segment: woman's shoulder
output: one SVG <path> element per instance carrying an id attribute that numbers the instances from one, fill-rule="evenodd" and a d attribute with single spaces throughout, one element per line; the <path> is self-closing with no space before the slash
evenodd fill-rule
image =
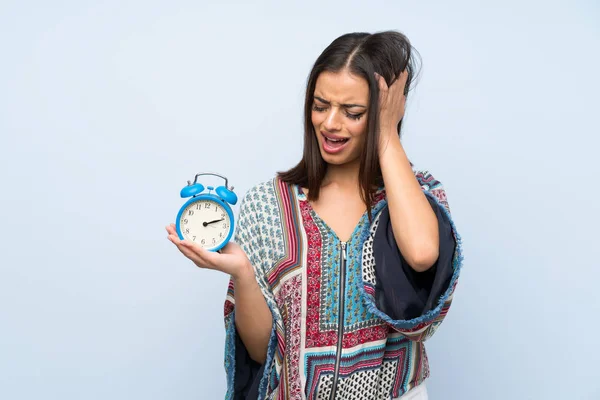
<path id="1" fill-rule="evenodd" d="M 443 185 L 441 181 L 436 178 L 429 170 L 417 168 L 413 166 L 413 172 L 422 189 L 430 191 L 437 189 L 443 189 Z"/>
<path id="2" fill-rule="evenodd" d="M 285 184 L 276 177 L 256 182 L 247 190 L 242 199 L 238 221 L 238 226 L 241 225 L 248 231 L 253 232 L 265 252 L 260 256 L 266 259 L 274 260 L 282 257 L 285 253 L 285 245 L 282 233 L 286 227 L 287 217 L 291 211 L 292 207 L 288 207 L 291 198 L 287 197 Z"/>
<path id="3" fill-rule="evenodd" d="M 274 175 L 272 177 L 258 181 L 250 186 L 243 197 L 253 199 L 260 199 L 269 200 L 278 196 L 289 197 L 293 192 L 298 190 L 298 186 L 282 180 L 279 175 Z"/>
<path id="4" fill-rule="evenodd" d="M 415 177 L 422 189 L 430 194 L 438 200 L 445 207 L 449 209 L 448 201 L 444 185 L 432 172 L 426 169 L 417 168 L 413 164 L 413 170 Z"/>
<path id="5" fill-rule="evenodd" d="M 272 178 L 270 179 L 265 179 L 254 182 L 250 184 L 249 189 L 245 193 L 244 197 L 254 197 L 259 196 L 272 191 L 274 183 Z"/>
<path id="6" fill-rule="evenodd" d="M 282 181 L 278 176 L 274 176 L 261 180 L 257 181 L 251 184 L 248 190 L 244 193 L 243 198 L 246 199 L 260 199 L 265 197 L 269 198 L 277 195 L 277 192 L 283 189 L 290 188 L 292 186 Z"/>
<path id="7" fill-rule="evenodd" d="M 241 197 L 241 206 L 244 211 L 264 212 L 272 214 L 281 209 L 280 204 L 289 202 L 293 197 L 293 191 L 297 189 L 295 186 L 283 181 L 277 175 L 272 177 L 254 182 L 249 188 Z"/>

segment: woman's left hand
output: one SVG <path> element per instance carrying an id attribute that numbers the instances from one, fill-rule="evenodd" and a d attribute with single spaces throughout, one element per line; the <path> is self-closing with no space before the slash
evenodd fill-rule
<path id="1" fill-rule="evenodd" d="M 384 150 L 389 142 L 392 138 L 398 139 L 397 127 L 404 114 L 406 97 L 404 94 L 405 86 L 407 81 L 408 73 L 405 69 L 396 81 L 389 87 L 383 77 L 376 73 L 376 78 L 379 84 L 380 96 L 379 110 L 380 133 L 380 151 Z"/>

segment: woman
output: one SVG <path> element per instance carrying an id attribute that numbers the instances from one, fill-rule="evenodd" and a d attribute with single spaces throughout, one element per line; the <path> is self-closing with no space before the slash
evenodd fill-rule
<path id="1" fill-rule="evenodd" d="M 443 187 L 429 173 L 413 168 L 399 140 L 406 97 L 415 75 L 412 46 L 404 35 L 396 32 L 382 32 L 374 34 L 356 33 L 338 37 L 320 54 L 309 76 L 305 102 L 305 130 L 303 158 L 295 167 L 249 189 L 241 203 L 235 240 L 218 253 L 207 252 L 195 244 L 178 240 L 173 224 L 167 228 L 170 240 L 197 266 L 221 271 L 232 276 L 225 303 L 227 399 L 427 399 L 424 381 L 430 374 L 423 342 L 434 333 L 448 311 L 462 261 L 460 239 L 451 219 Z"/>

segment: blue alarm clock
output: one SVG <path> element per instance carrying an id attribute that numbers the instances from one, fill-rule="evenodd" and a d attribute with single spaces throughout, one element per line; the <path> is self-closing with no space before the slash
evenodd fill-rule
<path id="1" fill-rule="evenodd" d="M 187 181 L 187 185 L 179 192 L 182 198 L 191 198 L 185 202 L 179 211 L 176 220 L 176 230 L 181 241 L 185 239 L 198 244 L 209 251 L 218 251 L 228 243 L 233 235 L 234 225 L 234 216 L 230 205 L 235 205 L 238 199 L 232 187 L 228 187 L 228 179 L 216 173 L 200 173 L 195 175 L 194 182 Z M 211 175 L 221 178 L 225 181 L 225 185 L 217 187 L 205 186 L 198 182 L 198 176 Z"/>

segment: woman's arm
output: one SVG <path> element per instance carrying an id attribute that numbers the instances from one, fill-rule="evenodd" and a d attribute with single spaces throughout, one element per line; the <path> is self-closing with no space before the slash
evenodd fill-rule
<path id="1" fill-rule="evenodd" d="M 198 267 L 220 271 L 230 275 L 230 280 L 234 287 L 235 297 L 230 300 L 235 303 L 235 324 L 240 337 L 246 347 L 251 358 L 258 363 L 265 363 L 268 343 L 272 328 L 272 316 L 263 294 L 258 284 L 254 268 L 246 253 L 239 244 L 230 241 L 220 252 L 211 252 L 194 243 L 187 240 L 179 240 L 173 223 L 166 228 L 169 233 L 169 238 L 179 249 L 183 254 L 195 263 Z M 249 250 L 249 246 L 244 246 Z"/>
<path id="2" fill-rule="evenodd" d="M 256 280 L 252 266 L 249 264 L 246 270 L 232 278 L 235 292 L 235 322 L 238 333 L 242 341 L 246 347 L 251 358 L 258 363 L 262 364 L 266 361 L 267 349 L 272 328 L 273 321 L 271 312 L 260 289 Z"/>
<path id="3" fill-rule="evenodd" d="M 379 160 L 387 196 L 391 222 L 395 239 L 400 250 L 407 263 L 417 271 L 422 272 L 427 270 L 434 265 L 438 257 L 439 252 L 438 248 L 439 244 L 438 221 L 415 176 L 409 161 L 401 144 L 396 128 L 399 122 L 404 117 L 405 99 L 404 91 L 408 75 L 405 70 L 389 88 L 382 76 L 377 76 L 380 93 L 380 127 Z"/>
<path id="4" fill-rule="evenodd" d="M 396 242 L 407 263 L 415 270 L 419 272 L 425 271 L 435 264 L 439 253 L 439 236 L 438 221 L 432 208 L 415 177 L 413 170 L 395 131 L 393 132 L 396 140 L 390 139 L 384 150 L 380 152 L 380 163 L 387 197 L 391 223 Z"/>

